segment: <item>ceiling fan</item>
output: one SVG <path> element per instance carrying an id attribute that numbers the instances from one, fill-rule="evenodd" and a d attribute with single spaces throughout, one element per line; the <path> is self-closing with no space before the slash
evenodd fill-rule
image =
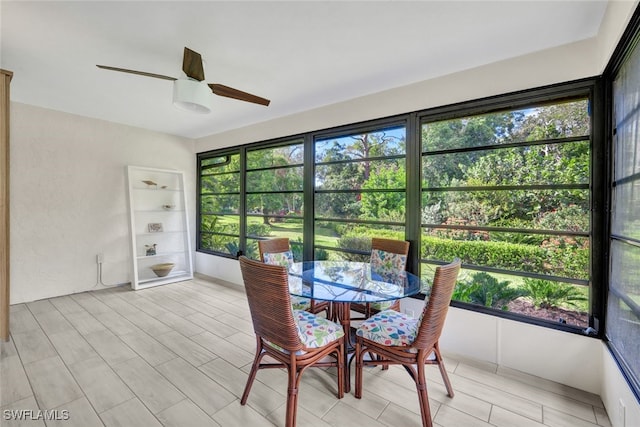
<path id="1" fill-rule="evenodd" d="M 97 65 L 97 68 L 134 74 L 161 79 L 174 81 L 174 88 L 173 92 L 174 100 L 174 105 L 186 110 L 204 113 L 210 112 L 210 93 L 220 96 L 227 97 L 257 104 L 269 106 L 270 100 L 220 84 L 214 83 L 205 83 L 204 69 L 201 56 L 200 54 L 186 47 L 185 46 L 184 51 L 182 69 L 188 78 L 177 78 L 158 74 L 103 65 Z"/>

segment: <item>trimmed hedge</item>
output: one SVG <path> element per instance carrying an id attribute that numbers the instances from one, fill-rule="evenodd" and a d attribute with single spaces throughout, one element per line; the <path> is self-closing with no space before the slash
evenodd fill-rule
<path id="1" fill-rule="evenodd" d="M 519 271 L 545 274 L 578 279 L 588 279 L 589 265 L 589 249 L 570 246 L 541 246 L 499 241 L 474 241 L 454 240 L 422 235 L 421 240 L 421 254 L 423 258 L 446 261 L 458 257 L 465 263 L 498 268 L 513 271 Z M 362 227 L 358 227 L 347 235 L 351 237 L 358 237 L 373 236 L 400 239 L 404 238 L 404 233 L 387 230 L 373 230 Z"/>
<path id="2" fill-rule="evenodd" d="M 538 246 L 505 242 L 483 241 L 464 241 L 441 239 L 436 237 L 422 236 L 422 257 L 440 260 L 450 260 L 456 257 L 462 259 L 463 263 L 467 263 L 511 270 L 546 274 L 579 279 L 588 279 L 588 272 L 589 250 L 570 247 L 557 247 L 543 248 Z"/>

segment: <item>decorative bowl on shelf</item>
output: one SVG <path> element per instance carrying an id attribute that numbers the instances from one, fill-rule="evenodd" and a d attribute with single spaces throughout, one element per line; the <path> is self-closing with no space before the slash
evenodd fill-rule
<path id="1" fill-rule="evenodd" d="M 158 264 L 155 264 L 150 267 L 153 272 L 159 277 L 163 277 L 167 276 L 174 267 L 176 265 L 173 263 L 162 263 Z"/>

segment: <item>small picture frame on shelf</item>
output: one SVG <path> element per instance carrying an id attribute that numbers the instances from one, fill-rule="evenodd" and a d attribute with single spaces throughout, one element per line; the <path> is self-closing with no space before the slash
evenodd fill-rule
<path id="1" fill-rule="evenodd" d="M 148 223 L 148 232 L 150 233 L 154 233 L 163 232 L 163 224 L 161 223 Z"/>

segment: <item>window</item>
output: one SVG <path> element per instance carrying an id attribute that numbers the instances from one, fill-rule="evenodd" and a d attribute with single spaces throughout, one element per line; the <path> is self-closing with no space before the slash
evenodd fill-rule
<path id="1" fill-rule="evenodd" d="M 240 203 L 241 199 L 240 192 L 241 179 L 240 170 L 240 155 L 238 150 L 223 154 L 219 154 L 199 160 L 199 216 L 197 249 L 207 252 L 231 255 L 237 255 L 240 245 Z"/>
<path id="2" fill-rule="evenodd" d="M 593 224 L 601 223 L 603 204 L 594 191 L 594 148 L 602 145 L 602 132 L 594 132 L 592 124 L 603 121 L 590 115 L 599 86 L 596 79 L 590 79 L 330 129 L 198 155 L 200 175 L 199 251 L 230 257 L 244 254 L 257 259 L 257 240 L 275 237 L 289 237 L 296 259 L 369 259 L 371 236 L 408 240 L 412 243 L 407 264 L 409 270 L 430 280 L 435 266 L 462 257 L 464 270 L 454 296 L 459 307 L 580 333 L 597 330 L 602 308 L 600 291 L 603 263 L 593 261 L 605 235 L 602 231 L 594 232 Z"/>
<path id="3" fill-rule="evenodd" d="M 302 261 L 303 227 L 304 201 L 303 188 L 304 176 L 303 172 L 304 150 L 303 141 L 297 141 L 288 145 L 263 148 L 253 148 L 247 150 L 246 193 L 246 255 L 255 259 L 259 258 L 257 244 L 257 240 L 272 237 L 288 237 L 296 261 Z"/>
<path id="4" fill-rule="evenodd" d="M 424 271 L 433 268 L 430 264 L 460 257 L 465 265 L 454 294 L 454 300 L 497 310 L 516 313 L 584 328 L 588 327 L 590 220 L 590 121 L 587 98 L 566 102 L 528 106 L 512 110 L 427 122 L 422 125 L 422 162 L 421 259 Z"/>
<path id="5" fill-rule="evenodd" d="M 328 259 L 368 260 L 371 247 L 371 236 L 385 237 L 404 240 L 405 236 L 406 177 L 405 156 L 405 126 L 396 126 L 362 132 L 343 134 L 335 136 L 317 138 L 314 145 L 315 149 L 314 190 L 315 195 L 314 246 L 316 259 Z"/>
<path id="6" fill-rule="evenodd" d="M 638 87 L 640 83 L 640 50 L 635 46 L 622 64 L 613 81 L 613 132 L 612 145 L 613 157 L 611 194 L 612 198 L 610 249 L 611 254 L 609 288 L 606 323 L 607 334 L 610 344 L 636 391 L 640 391 L 640 133 L 640 101 L 638 97 Z"/>

